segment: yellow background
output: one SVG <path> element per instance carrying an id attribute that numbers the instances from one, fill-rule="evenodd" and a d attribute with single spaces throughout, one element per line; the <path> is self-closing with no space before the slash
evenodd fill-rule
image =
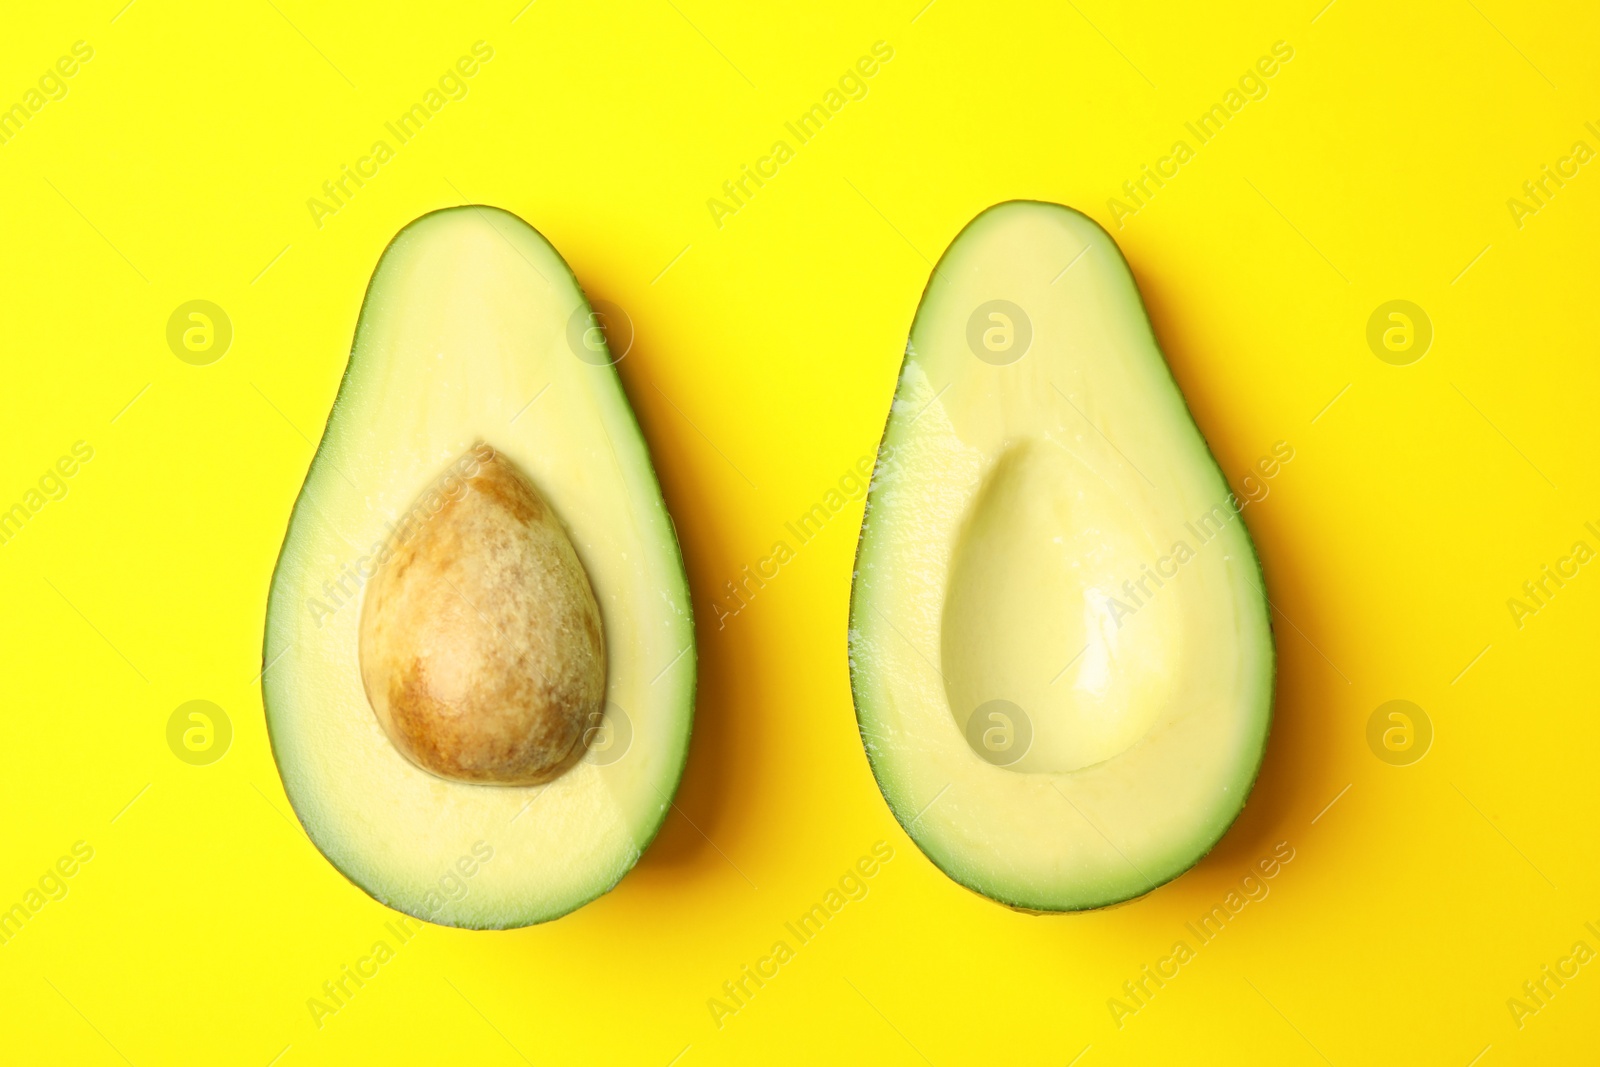
<path id="1" fill-rule="evenodd" d="M 1304 3 L 1199 15 L 1188 5 L 853 2 L 781 10 L 708 0 L 329 6 L 294 0 L 105 3 L 13 7 L 0 40 L 0 104 L 18 100 L 80 38 L 96 55 L 0 152 L 0 282 L 4 311 L 0 506 L 10 507 L 79 439 L 95 456 L 0 552 L 0 636 L 7 692 L 0 757 L 0 907 L 8 907 L 80 839 L 95 856 L 0 952 L 0 1046 L 7 1061 L 99 1064 L 524 1063 L 1024 1063 L 1543 1064 L 1591 1060 L 1600 1030 L 1600 964 L 1591 963 L 1519 1030 L 1506 1002 L 1600 923 L 1595 824 L 1598 573 L 1587 567 L 1519 630 L 1505 602 L 1600 523 L 1594 456 L 1600 164 L 1590 163 L 1519 229 L 1506 202 L 1600 123 L 1596 13 L 1583 5 Z M 1020 196 L 1071 203 L 1109 224 L 1107 202 L 1280 39 L 1295 58 L 1117 232 L 1195 415 L 1234 484 L 1280 439 L 1296 453 L 1245 517 L 1265 562 L 1280 656 L 1276 719 L 1261 779 L 1240 822 L 1195 870 L 1139 901 L 1101 913 L 1041 918 L 1015 914 L 956 887 L 922 857 L 887 812 L 861 751 L 848 688 L 844 630 L 860 504 L 839 516 L 721 631 L 710 604 L 877 441 L 929 262 L 983 206 Z M 700 696 L 687 775 L 659 841 L 613 893 L 553 924 L 504 934 L 425 928 L 320 1030 L 305 1002 L 381 937 L 390 914 L 329 867 L 292 819 L 269 752 L 257 682 L 267 584 L 291 507 L 337 387 L 367 279 L 386 241 L 419 213 L 470 200 L 523 215 L 559 247 L 590 294 L 626 308 L 639 338 L 621 365 L 681 536 L 699 616 Z M 315 226 L 305 204 L 479 39 L 495 59 L 338 214 Z M 896 858 L 741 1011 L 716 1027 L 706 1004 L 879 839 Z M 705 203 L 881 39 L 895 57 L 751 202 L 717 228 Z M 1296 858 L 1149 1003 L 1118 1028 L 1106 1004 L 1282 840 Z M 1437 333 L 1425 359 L 1401 368 L 1378 361 L 1364 340 L 1372 309 L 1398 297 L 1423 306 Z M 200 368 L 175 359 L 163 336 L 173 308 L 200 297 L 226 308 L 236 335 L 224 359 Z M 1433 748 L 1410 767 L 1382 763 L 1365 741 L 1368 716 L 1389 699 L 1413 700 L 1434 723 Z M 197 697 L 224 707 L 236 736 L 220 763 L 189 767 L 166 747 L 167 717 Z"/>

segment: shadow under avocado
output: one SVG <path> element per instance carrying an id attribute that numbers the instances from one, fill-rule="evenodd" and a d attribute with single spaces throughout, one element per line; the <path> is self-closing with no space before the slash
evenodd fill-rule
<path id="1" fill-rule="evenodd" d="M 653 382 L 651 371 L 671 358 L 659 350 L 647 327 L 630 311 L 632 343 L 615 365 L 647 446 L 679 541 L 695 616 L 697 671 L 694 718 L 684 770 L 663 825 L 635 868 L 638 872 L 703 865 L 710 859 L 720 862 L 715 846 L 731 796 L 734 777 L 731 766 L 736 746 L 730 709 L 731 664 L 729 642 L 718 639 L 715 615 L 706 608 L 710 599 L 705 593 L 717 560 L 727 558 L 728 550 L 720 541 L 718 525 L 695 518 L 715 514 L 718 508 L 704 457 L 695 447 L 696 433 Z M 585 283 L 585 291 L 592 305 L 607 303 L 626 309 L 624 302 L 612 300 L 607 292 Z"/>

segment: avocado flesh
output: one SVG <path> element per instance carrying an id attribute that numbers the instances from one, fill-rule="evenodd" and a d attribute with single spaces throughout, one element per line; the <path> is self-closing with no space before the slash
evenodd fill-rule
<path id="1" fill-rule="evenodd" d="M 1159 351 L 1132 274 L 1112 238 L 1087 216 L 1055 204 L 1010 201 L 982 212 L 954 241 L 934 271 L 916 315 L 873 479 L 858 551 L 851 606 L 850 667 L 861 734 L 881 790 L 901 824 L 931 860 L 960 884 L 1003 903 L 1038 912 L 1088 909 L 1131 899 L 1182 873 L 1208 852 L 1240 812 L 1260 766 L 1271 717 L 1275 653 L 1259 562 L 1227 486 Z"/>
<path id="2" fill-rule="evenodd" d="M 292 516 L 271 587 L 266 626 L 263 685 L 269 735 L 288 797 L 314 843 L 352 881 L 384 904 L 435 923 L 478 928 L 517 927 L 556 918 L 607 891 L 633 866 L 667 814 L 687 754 L 696 670 L 691 609 L 682 560 L 643 439 L 614 368 L 591 331 L 583 359 L 574 354 L 569 324 L 590 308 L 561 255 L 521 218 L 493 208 L 465 207 L 430 213 L 404 229 L 387 248 L 369 284 L 344 380 Z M 403 757 L 382 728 L 364 692 L 357 646 L 364 578 L 369 583 L 378 548 L 419 501 L 476 442 L 485 442 L 532 479 L 564 526 L 594 590 L 607 645 L 604 739 L 631 735 L 622 754 L 584 759 L 544 786 L 482 785 L 438 778 Z"/>

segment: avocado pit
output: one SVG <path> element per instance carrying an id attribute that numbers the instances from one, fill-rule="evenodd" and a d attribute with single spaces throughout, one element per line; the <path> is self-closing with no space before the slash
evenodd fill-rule
<path id="1" fill-rule="evenodd" d="M 601 619 L 588 576 L 558 518 L 529 478 L 494 448 L 480 442 L 417 499 L 399 528 L 366 591 L 359 627 L 359 662 L 366 697 L 392 743 L 412 763 L 442 778 L 482 784 L 533 785 L 556 779 L 583 756 L 586 727 L 601 721 L 607 665 Z"/>

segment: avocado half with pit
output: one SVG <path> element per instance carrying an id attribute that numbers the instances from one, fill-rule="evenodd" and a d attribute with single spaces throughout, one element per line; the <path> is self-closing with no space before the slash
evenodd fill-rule
<path id="1" fill-rule="evenodd" d="M 407 226 L 385 250 L 368 288 L 343 382 L 292 516 L 271 586 L 265 632 L 263 691 L 272 746 L 288 797 L 313 842 L 341 872 L 382 903 L 434 923 L 477 928 L 517 927 L 560 917 L 610 889 L 634 865 L 662 824 L 685 764 L 697 667 L 690 603 L 679 546 L 648 455 L 598 318 L 561 255 L 526 222 L 502 210 L 473 206 L 434 212 Z"/>
<path id="2" fill-rule="evenodd" d="M 1007 905 L 1036 912 L 1092 909 L 1137 897 L 1188 869 L 1209 851 L 1242 809 L 1261 764 L 1273 705 L 1274 645 L 1259 562 L 1232 495 L 1157 346 L 1133 276 L 1113 239 L 1090 218 L 1057 204 L 1016 201 L 989 208 L 964 228 L 935 268 L 916 315 L 875 470 L 857 555 L 849 633 L 851 679 L 861 735 L 882 792 L 902 826 L 934 863 L 960 884 Z"/>

